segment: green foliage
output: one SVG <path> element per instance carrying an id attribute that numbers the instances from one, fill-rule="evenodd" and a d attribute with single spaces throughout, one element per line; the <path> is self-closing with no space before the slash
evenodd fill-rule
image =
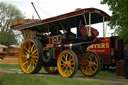
<path id="1" fill-rule="evenodd" d="M 108 4 L 109 7 L 112 12 L 111 20 L 109 25 L 110 25 L 112 29 L 116 29 L 116 32 L 121 38 L 125 40 L 125 42 L 128 42 L 128 23 L 127 25 L 128 21 L 128 0 L 102 0 L 102 2 L 100 3 L 104 4 Z"/>
<path id="2" fill-rule="evenodd" d="M 13 44 L 17 44 L 17 38 L 16 40 L 17 35 L 15 35 L 15 34 L 10 28 L 10 26 L 13 22 L 14 21 L 18 19 L 23 19 L 24 17 L 20 10 L 14 6 L 13 5 L 2 2 L 0 2 L 0 44 L 3 44 L 8 46 Z"/>
<path id="3" fill-rule="evenodd" d="M 17 44 L 17 39 L 16 41 L 15 34 L 14 35 L 13 31 L 9 32 L 0 32 L 0 44 L 2 44 L 8 46 L 12 44 Z"/>

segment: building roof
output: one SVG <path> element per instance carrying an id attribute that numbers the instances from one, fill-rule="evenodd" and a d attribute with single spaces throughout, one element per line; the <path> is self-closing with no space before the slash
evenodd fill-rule
<path id="1" fill-rule="evenodd" d="M 8 47 L 16 48 L 20 48 L 20 46 L 18 45 L 11 45 Z"/>
<path id="2" fill-rule="evenodd" d="M 0 48 L 6 48 L 8 47 L 4 45 L 0 45 Z"/>

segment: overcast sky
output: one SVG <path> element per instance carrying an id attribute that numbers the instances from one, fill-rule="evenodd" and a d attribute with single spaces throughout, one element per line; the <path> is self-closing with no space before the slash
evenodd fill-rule
<path id="1" fill-rule="evenodd" d="M 27 18 L 31 19 L 33 14 L 35 19 L 37 19 L 38 18 L 31 4 L 31 2 L 33 2 L 36 8 L 39 13 L 39 14 L 41 17 L 41 19 L 45 19 L 46 18 L 55 16 L 69 12 L 73 11 L 77 8 L 89 8 L 91 7 L 100 9 L 104 11 L 110 15 L 111 15 L 111 11 L 109 11 L 109 7 L 106 5 L 101 5 L 100 2 L 102 0 L 0 0 L 1 1 L 15 5 L 19 8 L 26 17 Z M 101 26 L 97 25 L 94 26 L 98 29 L 99 32 L 100 30 L 100 36 L 102 36 L 102 28 L 103 28 L 101 24 Z M 108 34 L 114 31 L 110 31 L 109 26 L 107 29 L 107 33 L 106 33 L 108 37 L 111 34 Z"/>

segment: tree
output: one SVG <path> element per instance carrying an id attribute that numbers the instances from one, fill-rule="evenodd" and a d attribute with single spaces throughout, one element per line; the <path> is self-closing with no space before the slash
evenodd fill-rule
<path id="1" fill-rule="evenodd" d="M 8 46 L 13 44 L 17 44 L 17 39 L 16 41 L 15 35 L 13 31 L 9 31 L 11 32 L 0 32 L 0 44 L 2 44 Z"/>
<path id="2" fill-rule="evenodd" d="M 109 24 L 111 28 L 116 30 L 116 32 L 123 40 L 124 38 L 125 43 L 128 43 L 128 7 L 127 3 L 128 5 L 128 0 L 102 0 L 101 3 L 102 4 L 108 4 L 109 7 L 112 12 L 111 20 Z"/>
<path id="3" fill-rule="evenodd" d="M 21 19 L 25 18 L 24 17 L 19 9 L 14 6 L 13 5 L 2 2 L 0 2 L 0 44 L 3 44 L 8 46 L 12 44 L 17 44 L 17 40 L 16 37 L 17 37 L 14 32 L 10 29 L 10 26 L 14 20 Z"/>

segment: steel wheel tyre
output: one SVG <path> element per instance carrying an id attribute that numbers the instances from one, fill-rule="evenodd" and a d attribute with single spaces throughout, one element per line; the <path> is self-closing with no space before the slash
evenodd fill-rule
<path id="1" fill-rule="evenodd" d="M 72 77 L 76 74 L 78 67 L 78 60 L 76 54 L 71 50 L 63 50 L 65 51 L 61 52 L 58 58 L 57 63 L 58 72 L 59 72 L 61 76 L 66 77 Z"/>
<path id="2" fill-rule="evenodd" d="M 95 53 L 91 51 L 87 51 L 84 55 L 84 57 L 82 57 L 82 62 L 81 60 L 82 64 L 80 65 L 80 69 L 82 73 L 86 76 L 92 76 L 96 75 L 97 72 L 99 72 L 101 65 L 100 59 L 98 55 Z"/>
<path id="3" fill-rule="evenodd" d="M 42 52 L 42 47 L 41 43 L 37 40 L 26 40 L 22 45 L 20 51 L 19 58 L 19 62 L 21 70 L 25 73 L 31 74 L 29 73 L 35 73 L 39 72 L 42 66 L 42 58 L 41 60 Z"/>
<path id="4" fill-rule="evenodd" d="M 52 74 L 53 74 L 58 72 L 57 67 L 49 66 L 44 66 L 44 70 L 49 73 Z"/>

